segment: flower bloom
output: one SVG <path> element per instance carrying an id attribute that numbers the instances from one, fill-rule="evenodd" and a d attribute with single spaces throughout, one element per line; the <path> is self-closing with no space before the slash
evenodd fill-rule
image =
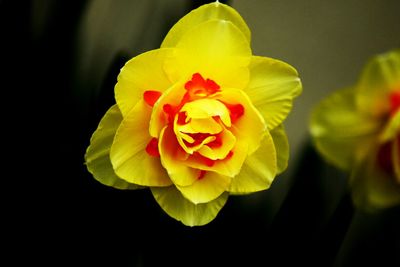
<path id="1" fill-rule="evenodd" d="M 245 194 L 267 189 L 276 175 L 286 169 L 288 158 L 288 144 L 282 122 L 291 110 L 293 99 L 300 94 L 302 87 L 296 70 L 286 63 L 270 58 L 253 56 L 250 47 L 250 30 L 237 12 L 229 6 L 216 2 L 202 6 L 186 15 L 173 26 L 162 43 L 161 48 L 144 53 L 129 60 L 121 70 L 115 89 L 116 104 L 107 111 L 93 135 L 85 156 L 87 168 L 97 180 L 104 184 L 122 189 L 133 189 L 149 187 L 155 199 L 166 213 L 186 225 L 203 225 L 214 219 L 227 200 L 229 194 Z"/>
<path id="2" fill-rule="evenodd" d="M 358 207 L 368 210 L 389 207 L 400 203 L 400 48 L 374 57 L 366 65 L 356 85 L 336 92 L 319 104 L 312 113 L 310 129 L 317 149 L 328 161 L 340 168 L 351 172 L 350 183 L 354 202 Z"/>

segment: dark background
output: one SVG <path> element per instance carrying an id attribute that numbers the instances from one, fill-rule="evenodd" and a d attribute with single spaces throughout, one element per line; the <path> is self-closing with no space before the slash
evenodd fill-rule
<path id="1" fill-rule="evenodd" d="M 175 0 L 171 1 L 4 1 L 0 2 L 2 70 L 4 153 L 5 158 L 2 193 L 4 211 L 2 240 L 7 249 L 3 252 L 15 266 L 24 263 L 58 266 L 62 264 L 95 266 L 99 264 L 110 266 L 205 266 L 213 265 L 278 266 L 289 264 L 313 266 L 400 266 L 400 208 L 394 207 L 371 215 L 354 209 L 346 187 L 347 175 L 324 163 L 311 146 L 307 132 L 307 117 L 311 106 L 331 91 L 353 83 L 367 58 L 375 53 L 383 52 L 400 44 L 398 11 L 400 7 L 397 1 L 338 1 L 328 4 L 322 1 L 229 1 L 248 22 L 253 34 L 253 48 L 255 53 L 285 60 L 297 68 L 304 83 L 304 91 L 286 122 L 292 155 L 288 171 L 278 177 L 269 190 L 247 196 L 231 197 L 214 221 L 203 227 L 187 227 L 165 215 L 148 190 L 124 191 L 103 186 L 93 179 L 84 166 L 83 156 L 91 135 L 106 110 L 114 103 L 113 89 L 119 70 L 128 59 L 147 50 L 157 48 L 170 27 L 188 11 L 206 1 Z"/>

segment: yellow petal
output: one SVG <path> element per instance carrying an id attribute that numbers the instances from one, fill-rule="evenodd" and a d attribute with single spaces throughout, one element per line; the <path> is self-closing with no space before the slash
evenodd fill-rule
<path id="1" fill-rule="evenodd" d="M 217 83 L 220 87 L 232 87 L 242 89 L 248 84 L 249 74 L 248 66 L 251 58 L 251 50 L 248 42 L 243 34 L 235 25 L 230 22 L 221 20 L 210 20 L 194 27 L 185 33 L 177 44 L 173 54 L 165 60 L 165 70 L 172 83 L 181 80 L 189 81 L 194 73 L 199 73 L 206 79 L 210 79 Z"/>
<path id="2" fill-rule="evenodd" d="M 197 170 L 183 164 L 182 161 L 182 152 L 179 151 L 183 149 L 181 149 L 174 132 L 168 125 L 161 132 L 159 142 L 159 148 L 160 156 L 162 164 L 167 171 L 170 178 L 174 184 L 182 186 L 187 186 L 193 184 L 197 179 L 200 175 L 200 170 Z"/>
<path id="3" fill-rule="evenodd" d="M 257 150 L 264 135 L 264 133 L 267 128 L 264 120 L 262 116 L 254 106 L 249 98 L 243 91 L 235 89 L 225 88 L 221 93 L 219 99 L 225 103 L 232 104 L 239 104 L 243 105 L 244 109 L 244 113 L 235 123 L 232 127 L 231 131 L 233 132 L 237 139 L 244 140 L 248 145 L 248 153 L 251 154 L 256 150 Z"/>
<path id="4" fill-rule="evenodd" d="M 269 188 L 272 182 L 276 175 L 277 171 L 277 161 L 275 148 L 273 140 L 270 134 L 267 131 L 259 149 L 249 156 L 244 163 L 241 170 L 239 174 L 233 178 L 230 187 L 228 191 L 232 194 L 245 194 L 259 191 L 264 190 Z"/>
<path id="5" fill-rule="evenodd" d="M 222 160 L 216 160 L 212 166 L 209 166 L 196 158 L 197 157 L 190 157 L 185 161 L 181 163 L 195 169 L 209 171 L 213 171 L 225 176 L 233 177 L 237 175 L 240 171 L 243 164 L 248 154 L 248 145 L 245 140 L 237 139 L 235 146 L 231 151 L 232 155 L 226 159 Z"/>
<path id="6" fill-rule="evenodd" d="M 192 154 L 197 151 L 202 147 L 207 144 L 215 140 L 217 138 L 213 136 L 209 136 L 204 139 L 201 143 L 193 146 L 187 146 L 184 141 L 184 140 L 190 143 L 194 143 L 195 141 L 192 137 L 186 134 L 175 132 L 180 146 L 184 149 L 185 152 L 191 155 Z"/>
<path id="7" fill-rule="evenodd" d="M 218 2 L 214 2 L 209 4 L 203 5 L 196 9 L 192 11 L 182 18 L 171 28 L 164 40 L 161 47 L 175 47 L 183 35 L 194 27 L 206 21 L 215 19 L 222 20 L 230 21 L 231 22 L 242 31 L 242 32 L 250 44 L 250 37 L 251 33 L 248 27 L 243 19 L 236 10 L 227 5 Z"/>
<path id="8" fill-rule="evenodd" d="M 277 174 L 281 173 L 286 169 L 288 165 L 289 155 L 289 144 L 285 131 L 283 124 L 281 124 L 273 129 L 270 133 L 273 139 L 274 144 L 275 146 L 277 157 Z"/>
<path id="9" fill-rule="evenodd" d="M 219 101 L 214 99 L 208 99 L 201 99 L 191 102 L 187 103 L 182 107 L 181 111 L 186 113 L 189 118 L 199 119 L 210 118 L 213 116 L 219 116 L 224 124 L 229 127 L 231 126 L 231 120 L 230 122 L 229 112 L 225 105 Z"/>
<path id="10" fill-rule="evenodd" d="M 358 108 L 365 112 L 375 116 L 379 116 L 388 112 L 390 108 L 389 93 L 400 88 L 400 49 L 397 49 L 390 52 L 373 57 L 364 68 L 362 72 L 361 77 L 356 86 L 356 96 Z"/>
<path id="11" fill-rule="evenodd" d="M 302 85 L 297 72 L 293 67 L 281 61 L 270 58 L 253 56 L 250 66 L 250 79 L 249 84 L 245 91 L 250 98 L 255 107 L 258 109 L 263 116 L 269 129 L 273 129 L 285 119 L 289 113 L 292 107 L 292 100 L 302 92 Z"/>
<path id="12" fill-rule="evenodd" d="M 168 104 L 174 106 L 178 106 L 186 92 L 184 85 L 185 82 L 180 82 L 175 84 L 170 88 L 163 93 L 158 100 L 154 106 L 153 111 L 151 115 L 149 130 L 151 136 L 157 138 L 158 138 L 161 131 L 168 123 L 168 119 L 163 109 L 164 105 Z"/>
<path id="13" fill-rule="evenodd" d="M 113 167 L 117 175 L 123 179 L 129 182 L 145 186 L 167 186 L 172 184 L 165 169 L 162 166 L 158 157 L 151 156 L 144 150 L 152 138 L 149 134 L 148 131 L 151 109 L 142 99 L 129 113 L 123 120 L 118 129 L 111 148 L 110 156 Z"/>
<path id="14" fill-rule="evenodd" d="M 350 88 L 337 91 L 317 105 L 311 114 L 310 131 L 317 149 L 328 161 L 340 168 L 345 169 L 350 169 L 355 159 L 367 151 L 381 128 L 381 123 L 363 113 L 359 112 L 356 108 L 353 89 Z"/>
<path id="15" fill-rule="evenodd" d="M 205 203 L 212 201 L 217 198 L 227 190 L 231 182 L 231 178 L 227 176 L 224 176 L 214 172 L 206 172 L 204 176 L 200 179 L 197 179 L 192 185 L 188 186 L 177 186 L 178 190 L 182 193 L 182 195 L 194 204 Z"/>
<path id="16" fill-rule="evenodd" d="M 391 207 L 400 204 L 400 183 L 398 183 L 394 177 L 390 177 L 387 173 L 379 169 L 376 163 L 376 152 L 370 152 L 367 158 L 357 164 L 355 167 L 350 180 L 350 184 L 352 192 L 353 201 L 357 207 L 366 210 L 372 210 Z"/>
<path id="17" fill-rule="evenodd" d="M 219 133 L 223 130 L 222 126 L 211 117 L 209 118 L 193 119 L 188 123 L 183 125 L 175 126 L 176 127 L 182 132 L 187 133 L 204 133 L 215 134 Z M 227 116 L 230 122 L 229 114 L 227 114 Z"/>
<path id="18" fill-rule="evenodd" d="M 142 187 L 138 185 L 126 182 L 117 176 L 114 171 L 110 159 L 110 149 L 116 132 L 122 120 L 122 116 L 117 105 L 113 105 L 106 113 L 100 122 L 97 129 L 93 134 L 91 138 L 89 147 L 87 149 L 85 156 L 86 165 L 89 171 L 93 175 L 95 179 L 104 184 L 110 186 L 120 189 L 137 189 Z"/>
<path id="19" fill-rule="evenodd" d="M 138 55 L 127 62 L 122 68 L 118 77 L 118 81 L 115 87 L 115 98 L 124 118 L 139 100 L 143 99 L 143 92 L 150 90 L 163 92 L 171 86 L 171 85 L 163 69 L 164 60 L 171 51 L 171 49 L 157 49 Z"/>
<path id="20" fill-rule="evenodd" d="M 379 137 L 379 141 L 382 143 L 388 142 L 396 137 L 400 131 L 400 112 L 397 112 L 394 116 L 389 119 L 389 121 L 382 132 Z"/>
<path id="21" fill-rule="evenodd" d="M 182 196 L 182 194 L 173 186 L 168 187 L 152 187 L 151 191 L 154 197 L 157 202 L 166 213 L 170 216 L 188 226 L 199 226 L 204 225 L 210 222 L 214 219 L 225 204 L 228 198 L 228 194 L 226 193 L 223 194 L 216 199 L 210 202 L 202 204 L 194 204 Z"/>
<path id="22" fill-rule="evenodd" d="M 236 139 L 234 135 L 228 130 L 224 130 L 221 134 L 222 145 L 219 147 L 215 147 L 211 148 L 207 145 L 203 145 L 200 149 L 197 150 L 201 155 L 213 160 L 223 159 L 227 157 L 230 152 L 231 151 L 232 151 L 236 143 Z"/>

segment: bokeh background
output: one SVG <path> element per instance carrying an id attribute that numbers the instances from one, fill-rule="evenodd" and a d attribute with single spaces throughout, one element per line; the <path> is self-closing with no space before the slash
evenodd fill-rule
<path id="1" fill-rule="evenodd" d="M 165 215 L 148 190 L 123 191 L 103 186 L 92 178 L 85 168 L 83 156 L 91 135 L 106 110 L 114 103 L 113 89 L 119 70 L 128 59 L 148 50 L 158 48 L 167 31 L 180 17 L 206 1 L 174 0 L 112 0 L 58 1 L 52 0 L 4 1 L 0 2 L 0 23 L 5 95 L 11 94 L 10 125 L 16 126 L 10 135 L 22 134 L 10 155 L 14 172 L 11 180 L 18 183 L 17 190 L 8 201 L 19 205 L 9 206 L 12 229 L 9 247 L 21 252 L 13 259 L 15 263 L 26 260 L 56 266 L 62 263 L 117 266 L 200 266 L 240 264 L 244 266 L 279 266 L 291 263 L 312 266 L 400 266 L 400 209 L 396 207 L 372 214 L 353 209 L 347 186 L 347 175 L 324 162 L 313 149 L 308 131 L 308 119 L 313 106 L 333 91 L 355 83 L 363 66 L 372 55 L 400 46 L 400 0 L 338 0 L 334 1 L 302 0 L 225 0 L 242 15 L 251 29 L 253 53 L 286 61 L 297 69 L 303 82 L 304 91 L 294 104 L 294 108 L 285 123 L 291 148 L 291 156 L 288 170 L 276 178 L 269 190 L 247 196 L 231 197 L 216 219 L 204 227 L 186 227 Z"/>

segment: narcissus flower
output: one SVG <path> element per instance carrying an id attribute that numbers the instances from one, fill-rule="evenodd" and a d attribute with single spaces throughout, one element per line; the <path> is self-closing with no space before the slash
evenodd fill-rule
<path id="1" fill-rule="evenodd" d="M 400 48 L 384 54 L 375 56 L 368 62 L 355 86 L 338 91 L 320 103 L 312 113 L 311 122 L 311 132 L 318 150 L 327 160 L 338 167 L 351 172 L 350 183 L 354 202 L 358 207 L 368 210 L 389 207 L 400 203 Z"/>
<path id="2" fill-rule="evenodd" d="M 275 176 L 286 168 L 288 159 L 288 144 L 282 122 L 291 110 L 293 99 L 301 93 L 301 82 L 295 69 L 286 63 L 270 58 L 253 56 L 250 46 L 250 30 L 237 12 L 229 6 L 217 2 L 202 6 L 186 15 L 173 26 L 162 43 L 161 48 L 144 53 L 129 60 L 121 70 L 115 89 L 116 104 L 108 110 L 93 135 L 85 156 L 88 169 L 99 182 L 121 189 L 133 189 L 149 187 L 156 201 L 167 214 L 187 225 L 203 225 L 213 220 L 226 202 L 229 195 L 252 193 L 269 188 Z"/>

